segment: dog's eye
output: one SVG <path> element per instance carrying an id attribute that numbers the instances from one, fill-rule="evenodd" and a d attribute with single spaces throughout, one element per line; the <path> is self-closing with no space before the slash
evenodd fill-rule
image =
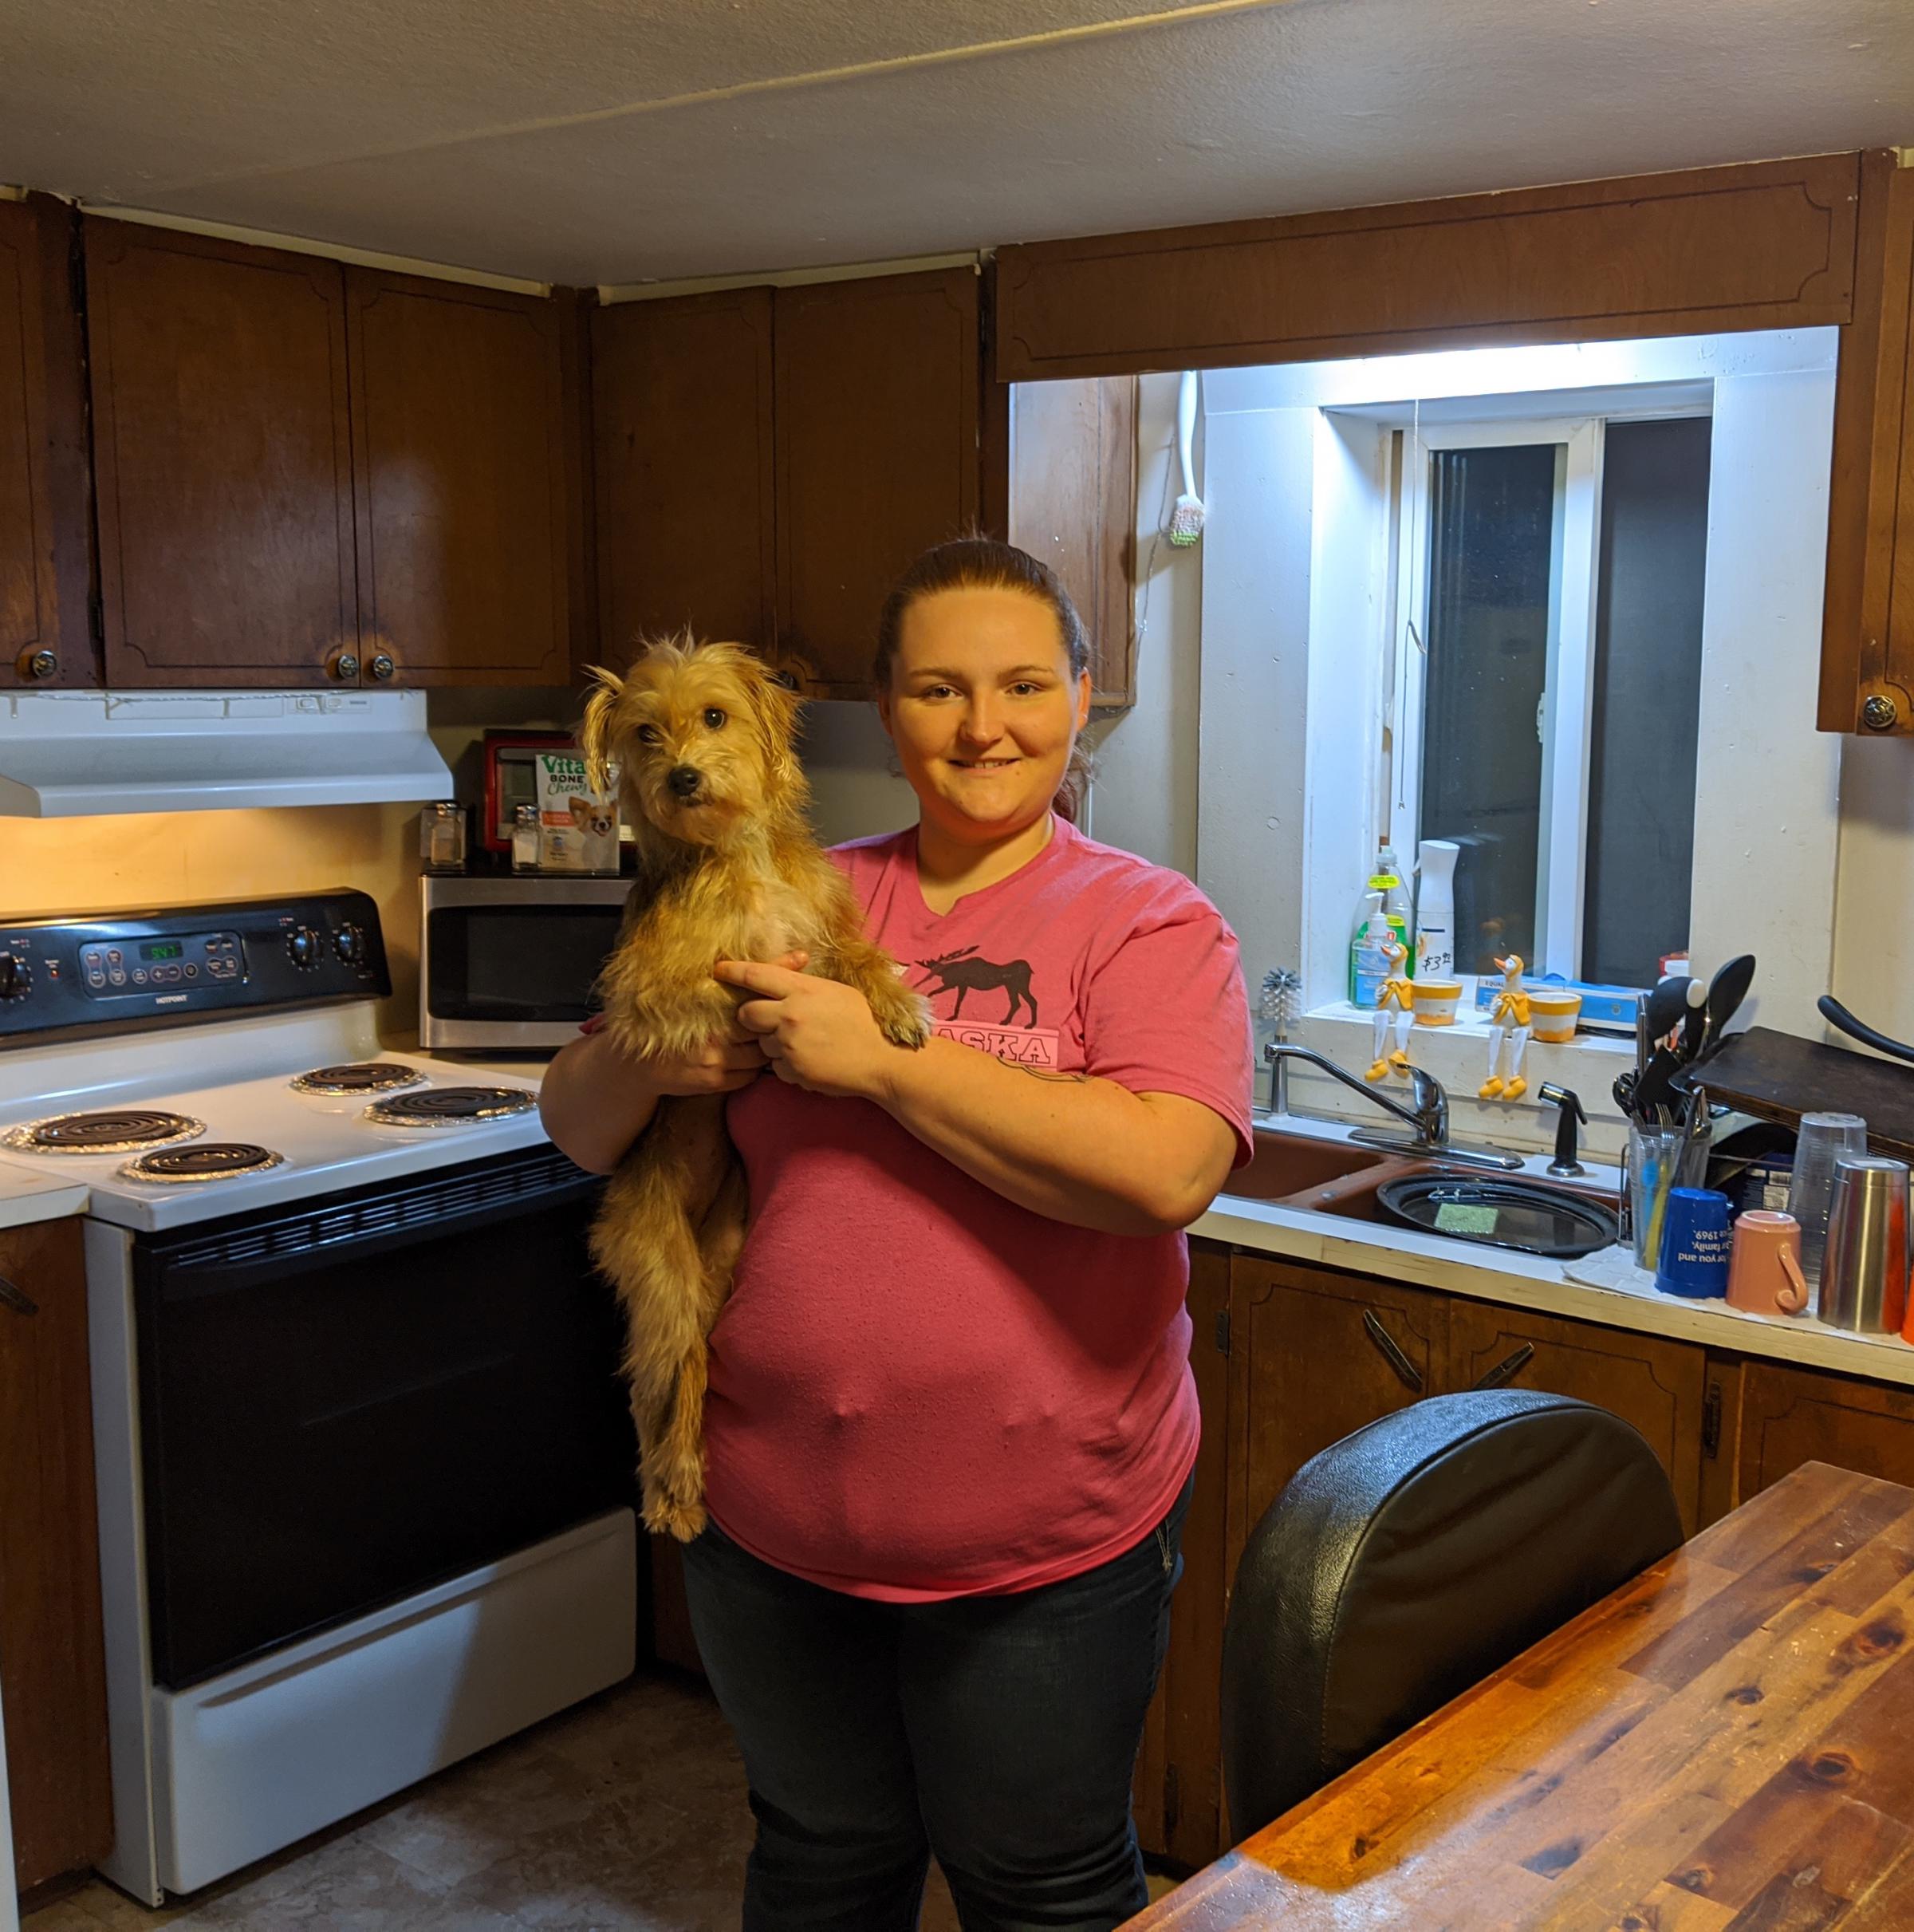
<path id="1" fill-rule="evenodd" d="M 715 706 L 707 708 L 703 713 L 703 722 L 707 727 L 713 730 L 722 728 L 727 722 L 727 713 L 722 709 Z"/>
<path id="2" fill-rule="evenodd" d="M 636 729 L 636 735 L 641 743 L 650 744 L 658 742 L 660 735 L 657 727 L 648 724 L 640 725 Z"/>

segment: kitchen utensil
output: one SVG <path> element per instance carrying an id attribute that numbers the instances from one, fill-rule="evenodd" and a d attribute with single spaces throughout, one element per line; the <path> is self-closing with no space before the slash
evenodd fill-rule
<path id="1" fill-rule="evenodd" d="M 1670 1105 L 1670 1082 L 1681 1071 L 1684 1063 L 1677 1054 L 1664 1047 L 1658 1047 L 1634 1084 L 1632 1110 L 1638 1119 L 1653 1119 L 1656 1109 Z"/>
<path id="2" fill-rule="evenodd" d="M 1700 1053 L 1708 1052 L 1724 1035 L 1727 1025 L 1738 1011 L 1751 987 L 1756 969 L 1755 956 L 1744 954 L 1728 960 L 1715 972 L 1708 987 L 1706 1009 L 1706 1030 Z"/>
<path id="3" fill-rule="evenodd" d="M 1731 1254 L 1733 1213 L 1727 1196 L 1714 1190 L 1678 1185 L 1668 1192 L 1664 1216 L 1664 1229 L 1656 1272 L 1656 1287 L 1661 1292 L 1685 1299 L 1710 1299 L 1724 1296 L 1728 1291 Z"/>
<path id="4" fill-rule="evenodd" d="M 1802 1118 L 1786 1211 L 1797 1220 L 1802 1232 L 1801 1260 L 1804 1275 L 1812 1287 L 1819 1283 L 1831 1206 L 1835 1161 L 1841 1155 L 1860 1155 L 1866 1153 L 1866 1122 L 1857 1114 L 1829 1112 L 1804 1114 Z"/>
<path id="5" fill-rule="evenodd" d="M 1747 1312 L 1765 1315 L 1799 1314 L 1806 1306 L 1810 1294 L 1799 1260 L 1801 1240 L 1799 1225 L 1790 1215 L 1764 1210 L 1749 1210 L 1735 1220 L 1727 1296 L 1730 1305 Z"/>
<path id="6" fill-rule="evenodd" d="M 1685 976 L 1676 976 L 1661 980 L 1646 994 L 1644 1003 L 1647 1039 L 1651 1045 L 1663 1040 L 1683 1021 L 1688 1009 L 1689 989 L 1696 983 Z"/>
<path id="7" fill-rule="evenodd" d="M 1840 1155 L 1834 1162 L 1833 1199 L 1816 1312 L 1829 1326 L 1863 1334 L 1898 1333 L 1905 1322 L 1909 1268 L 1909 1166 L 1891 1157 L 1864 1155 Z"/>
<path id="8" fill-rule="evenodd" d="M 1823 995 L 1818 1001 L 1818 1011 L 1838 1030 L 1885 1055 L 1905 1061 L 1914 1062 L 1914 1047 L 1892 1039 L 1859 1020 L 1830 995 Z"/>

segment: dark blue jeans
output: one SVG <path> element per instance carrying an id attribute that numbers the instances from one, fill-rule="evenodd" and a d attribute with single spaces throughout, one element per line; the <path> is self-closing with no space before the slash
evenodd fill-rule
<path id="1" fill-rule="evenodd" d="M 743 1932 L 908 1932 L 916 1926 L 931 1851 L 944 1871 L 967 1932 L 1105 1932 L 1144 1907 L 1148 1896 L 1129 1810 L 1132 1768 L 1167 1643 L 1170 1598 L 1182 1567 L 1180 1539 L 1188 1484 L 1162 1523 L 1124 1554 L 1081 1575 L 1021 1593 L 898 1606 L 821 1588 L 758 1560 L 712 1527 L 686 1549 L 685 1572 L 692 1622 L 711 1685 L 742 1747 L 758 1830 L 746 1874 Z"/>

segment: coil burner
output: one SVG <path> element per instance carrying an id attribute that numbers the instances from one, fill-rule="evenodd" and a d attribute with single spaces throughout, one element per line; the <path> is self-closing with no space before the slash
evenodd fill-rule
<path id="1" fill-rule="evenodd" d="M 365 1110 L 364 1118 L 376 1124 L 410 1128 L 447 1128 L 530 1111 L 536 1105 L 535 1095 L 520 1089 L 478 1086 L 431 1087 L 419 1092 L 399 1094 L 374 1102 Z"/>
<path id="2" fill-rule="evenodd" d="M 116 1110 L 60 1115 L 14 1128 L 4 1136 L 5 1145 L 25 1152 L 49 1154 L 93 1155 L 132 1152 L 193 1138 L 204 1133 L 204 1123 L 175 1112 L 149 1110 Z"/>
<path id="3" fill-rule="evenodd" d="M 141 1181 L 183 1184 L 215 1181 L 262 1172 L 282 1164 L 282 1155 L 254 1143 L 208 1142 L 147 1153 L 124 1164 L 118 1171 L 123 1177 Z"/>
<path id="4" fill-rule="evenodd" d="M 289 1083 L 293 1092 L 320 1095 L 350 1095 L 384 1093 L 422 1084 L 427 1077 L 415 1069 L 400 1063 L 372 1062 L 329 1066 L 313 1069 L 294 1078 Z"/>

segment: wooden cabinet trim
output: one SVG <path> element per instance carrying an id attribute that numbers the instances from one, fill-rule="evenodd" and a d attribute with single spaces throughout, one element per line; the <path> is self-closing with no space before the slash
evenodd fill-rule
<path id="1" fill-rule="evenodd" d="M 338 649 L 358 641 L 350 412 L 341 266 L 330 260 L 89 215 L 83 223 L 88 274 L 89 341 L 105 669 L 109 683 L 133 686 L 321 685 L 333 683 L 329 664 Z M 326 325 L 335 542 L 337 618 L 330 640 L 305 658 L 199 664 L 152 652 L 134 633 L 128 608 L 129 573 L 124 552 L 130 515 L 122 499 L 121 426 L 116 399 L 114 278 L 112 272 L 140 250 L 214 261 L 302 281 L 330 313 Z"/>
<path id="2" fill-rule="evenodd" d="M 568 471 L 561 307 L 549 298 L 352 265 L 344 270 L 351 414 L 358 616 L 364 682 L 373 684 L 370 660 L 382 650 L 394 658 L 396 685 L 566 684 L 570 673 L 571 526 L 577 511 Z M 542 548 L 549 619 L 540 635 L 523 637 L 526 653 L 521 661 L 478 663 L 460 656 L 461 638 L 447 636 L 429 656 L 424 638 L 410 635 L 405 621 L 380 609 L 379 502 L 385 472 L 376 441 L 367 323 L 383 303 L 403 299 L 449 310 L 462 307 L 505 315 L 524 329 L 542 392 L 538 416 L 543 434 L 545 528 L 522 533 L 525 550 Z M 507 581 L 521 562 L 508 552 L 496 558 L 501 574 Z M 429 541 L 426 530 L 415 526 L 408 532 L 412 546 Z M 416 485 L 402 463 L 399 491 Z"/>
<path id="3" fill-rule="evenodd" d="M 1853 312 L 1857 156 L 1850 152 L 1210 226 L 1015 246 L 998 251 L 996 377 L 1001 381 L 1304 360 L 1436 348 L 1846 323 Z"/>
<path id="4" fill-rule="evenodd" d="M 1897 715 L 1885 735 L 1914 733 L 1914 169 L 1899 167 L 1892 151 L 1872 151 L 1861 156 L 1853 318 L 1843 336 L 1837 366 L 1818 727 L 1825 731 L 1884 733 L 1864 724 L 1863 708 L 1872 696 L 1891 701 Z"/>

